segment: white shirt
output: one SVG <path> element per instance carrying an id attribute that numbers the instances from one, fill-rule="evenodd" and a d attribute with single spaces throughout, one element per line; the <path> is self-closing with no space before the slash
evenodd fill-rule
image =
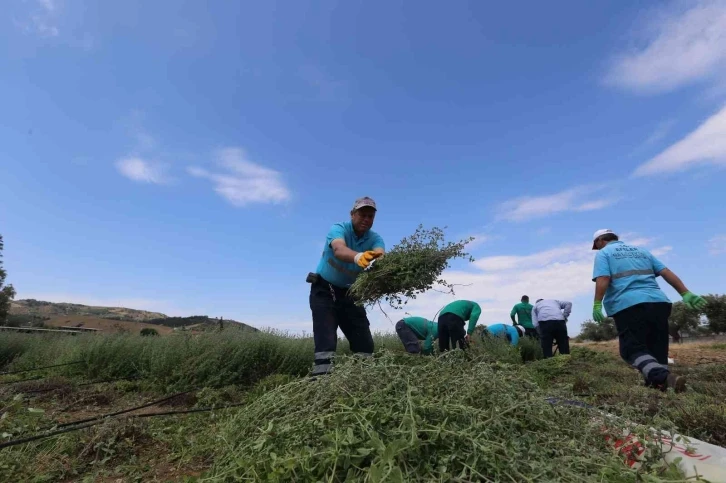
<path id="1" fill-rule="evenodd" d="M 532 322 L 535 328 L 539 326 L 539 321 L 558 320 L 566 320 L 571 313 L 572 303 L 568 301 L 562 301 L 551 299 L 543 299 L 535 304 L 532 310 Z"/>

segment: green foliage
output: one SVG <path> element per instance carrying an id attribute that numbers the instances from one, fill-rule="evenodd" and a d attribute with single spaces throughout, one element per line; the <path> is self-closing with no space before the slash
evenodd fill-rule
<path id="1" fill-rule="evenodd" d="M 527 336 L 519 338 L 518 348 L 523 362 L 527 362 L 539 360 L 544 357 L 539 340 Z"/>
<path id="2" fill-rule="evenodd" d="M 607 448 L 600 426 L 592 421 L 591 414 L 578 408 L 552 406 L 545 401 L 546 394 L 531 380 L 521 365 L 494 365 L 470 353 L 454 351 L 436 359 L 403 357 L 386 353 L 372 360 L 347 359 L 333 374 L 315 381 L 301 380 L 278 387 L 262 396 L 234 416 L 225 427 L 219 438 L 229 446 L 219 456 L 206 481 L 268 481 L 272 482 L 355 481 L 377 482 L 386 481 L 558 481 L 562 482 L 637 481 L 636 472 L 625 466 L 619 457 Z M 659 462 L 647 461 L 639 473 L 653 476 Z"/>
<path id="3" fill-rule="evenodd" d="M 15 298 L 16 293 L 12 285 L 4 286 L 7 274 L 2 265 L 2 253 L 4 246 L 2 235 L 0 235 L 0 325 L 4 324 L 9 311 L 11 302 Z"/>
<path id="4" fill-rule="evenodd" d="M 426 231 L 420 224 L 414 234 L 403 239 L 385 255 L 374 263 L 372 267 L 358 275 L 349 292 L 362 305 L 372 305 L 384 300 L 395 308 L 400 308 L 407 303 L 407 299 L 415 299 L 417 295 L 438 285 L 447 289 L 453 294 L 453 286 L 440 277 L 442 273 L 449 265 L 449 261 L 456 258 L 463 258 L 473 262 L 473 258 L 464 252 L 464 246 L 474 238 L 469 238 L 455 243 L 451 242 L 445 243 L 443 230 L 436 227 Z"/>
<path id="5" fill-rule="evenodd" d="M 169 390 L 203 385 L 252 384 L 272 374 L 296 376 L 306 375 L 312 367 L 314 348 L 312 337 L 295 337 L 276 332 L 225 331 L 221 332 L 206 332 L 196 336 L 181 334 L 164 337 L 143 337 L 133 334 L 80 334 L 74 337 L 56 336 L 49 334 L 23 334 L 9 333 L 0 338 L 0 366 L 10 370 L 20 370 L 79 360 L 84 363 L 55 369 L 56 374 L 82 377 L 89 380 L 108 379 L 124 377 L 142 377 L 156 385 Z M 376 350 L 387 348 L 398 351 L 404 351 L 396 336 L 375 334 L 374 339 Z M 338 343 L 338 354 L 351 354 L 347 340 Z"/>
<path id="6" fill-rule="evenodd" d="M 708 304 L 704 309 L 704 313 L 708 320 L 708 327 L 715 334 L 726 333 L 726 295 L 720 295 L 710 294 L 704 297 L 707 300 Z"/>
<path id="7" fill-rule="evenodd" d="M 159 334 L 157 330 L 152 328 L 145 328 L 140 331 L 140 335 L 143 336 L 159 336 Z"/>
<path id="8" fill-rule="evenodd" d="M 600 341 L 605 341 L 615 339 L 617 336 L 617 330 L 615 326 L 614 319 L 607 317 L 603 321 L 599 323 L 591 320 L 587 320 L 582 324 L 581 331 L 578 337 L 579 340 Z"/>
<path id="9" fill-rule="evenodd" d="M 668 321 L 670 334 L 677 342 L 684 333 L 692 333 L 696 332 L 700 324 L 700 313 L 696 310 L 688 308 L 683 302 L 677 302 L 673 304 L 671 314 Z"/>
<path id="10" fill-rule="evenodd" d="M 43 317 L 34 315 L 20 314 L 8 314 L 6 320 L 5 325 L 11 327 L 29 327 L 42 328 L 45 326 L 44 322 L 50 319 L 47 317 Z"/>
<path id="11" fill-rule="evenodd" d="M 134 335 L 58 337 L 11 333 L 0 339 L 0 357 L 15 346 L 12 368 L 19 369 L 85 357 L 86 364 L 58 369 L 83 382 L 105 365 L 117 373 L 137 364 L 145 380 L 114 383 L 112 391 L 100 389 L 93 394 L 118 394 L 120 410 L 154 398 L 148 391 L 171 392 L 166 385 L 175 377 L 180 385 L 185 372 L 199 371 L 195 376 L 205 387 L 185 404 L 200 407 L 246 402 L 244 407 L 182 416 L 110 421 L 95 427 L 0 451 L 0 481 L 573 481 L 683 481 L 681 476 L 654 454 L 638 472 L 627 467 L 605 442 L 591 411 L 578 408 L 552 406 L 544 401 L 549 396 L 582 400 L 637 424 L 638 435 L 648 427 L 666 428 L 716 444 L 726 445 L 726 365 L 705 365 L 690 369 L 672 366 L 689 377 L 689 389 L 685 394 L 664 393 L 643 387 L 641 376 L 616 356 L 575 346 L 571 355 L 522 363 L 524 338 L 518 349 L 499 339 L 474 340 L 469 351 L 454 351 L 435 357 L 413 357 L 405 353 L 396 336 L 375 335 L 376 353 L 373 359 L 352 358 L 346 343 L 341 343 L 334 373 L 313 381 L 285 371 L 278 358 L 300 351 L 306 354 L 302 366 L 309 369 L 313 353 L 310 339 L 273 333 L 249 334 L 256 341 L 242 349 L 257 355 L 249 359 L 231 352 L 232 346 L 245 343 L 241 332 L 195 336 L 145 337 Z M 0 431 L 16 437 L 57 421 L 60 409 L 83 393 L 60 396 L 58 400 L 15 395 L 36 386 L 0 385 Z M 223 385 L 233 371 L 258 374 L 248 383 Z M 255 358 L 272 349 L 267 368 Z M 205 358 L 214 361 L 210 366 L 196 368 Z M 214 379 L 218 366 L 227 376 Z M 73 377 L 62 383 L 72 388 Z M 130 357 L 130 367 L 119 363 Z"/>

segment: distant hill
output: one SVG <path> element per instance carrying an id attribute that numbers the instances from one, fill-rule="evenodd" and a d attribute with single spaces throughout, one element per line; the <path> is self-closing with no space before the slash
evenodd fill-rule
<path id="1" fill-rule="evenodd" d="M 218 328 L 221 320 L 202 315 L 196 315 L 188 317 L 168 317 L 157 319 L 153 319 L 146 322 L 152 324 L 175 328 L 183 327 L 188 329 L 201 330 L 205 330 L 205 328 Z M 243 323 L 230 319 L 223 319 L 222 322 L 224 328 L 234 327 L 240 329 L 246 329 L 258 331 L 258 329 Z"/>
<path id="2" fill-rule="evenodd" d="M 171 328 L 187 328 L 197 330 L 213 329 L 219 327 L 220 320 L 211 318 L 205 315 L 198 315 L 187 317 L 170 317 L 161 313 L 118 307 L 102 307 L 77 304 L 48 302 L 31 299 L 25 299 L 11 302 L 10 315 L 33 317 L 52 321 L 51 325 L 62 325 L 74 322 L 85 322 L 90 328 L 99 324 L 87 323 L 91 320 L 83 320 L 83 317 L 116 321 L 137 322 Z M 224 328 L 247 329 L 257 331 L 257 329 L 246 324 L 229 319 L 222 320 Z M 77 320 L 64 320 L 65 317 L 81 317 Z"/>
<path id="3" fill-rule="evenodd" d="M 168 317 L 165 314 L 141 310 L 118 307 L 101 307 L 67 303 L 57 303 L 34 300 L 35 299 L 24 299 L 11 302 L 10 313 L 20 315 L 31 315 L 45 317 L 76 315 L 81 315 L 116 320 L 143 322 L 155 319 L 164 319 Z"/>

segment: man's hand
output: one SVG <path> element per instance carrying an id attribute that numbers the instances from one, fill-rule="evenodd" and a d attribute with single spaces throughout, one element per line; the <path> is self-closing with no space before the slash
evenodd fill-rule
<path id="1" fill-rule="evenodd" d="M 699 310 L 703 309 L 707 305 L 707 301 L 703 298 L 689 291 L 684 292 L 686 293 L 681 294 L 684 304 L 689 308 Z"/>
<path id="2" fill-rule="evenodd" d="M 605 317 L 602 311 L 602 302 L 600 301 L 595 301 L 593 307 L 593 319 L 597 322 L 602 322 L 605 318 Z"/>
<path id="3" fill-rule="evenodd" d="M 360 252 L 355 256 L 354 261 L 357 265 L 364 269 L 368 267 L 372 261 L 380 257 L 383 253 L 371 251 L 367 251 L 365 252 Z"/>

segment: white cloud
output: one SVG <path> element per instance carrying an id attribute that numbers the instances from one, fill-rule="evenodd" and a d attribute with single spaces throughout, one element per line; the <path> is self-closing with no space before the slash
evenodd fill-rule
<path id="1" fill-rule="evenodd" d="M 645 41 L 644 45 L 616 57 L 606 77 L 607 83 L 642 92 L 663 92 L 706 79 L 724 71 L 726 62 L 726 0 L 701 0 L 686 4 L 691 8 L 685 10 L 673 8 L 661 11 L 656 15 L 650 15 L 651 22 L 645 26 Z"/>
<path id="2" fill-rule="evenodd" d="M 596 210 L 604 208 L 617 202 L 619 198 L 605 191 L 605 186 L 597 186 L 585 185 L 566 190 L 555 194 L 535 197 L 522 197 L 504 202 L 498 208 L 498 219 L 505 219 L 511 221 L 522 221 L 563 212 L 579 212 Z"/>
<path id="3" fill-rule="evenodd" d="M 644 246 L 649 245 L 655 240 L 652 238 L 641 237 L 639 238 L 632 238 L 625 236 L 628 234 L 625 234 L 619 238 L 629 245 L 638 246 Z"/>
<path id="4" fill-rule="evenodd" d="M 665 246 L 657 248 L 651 250 L 651 254 L 656 257 L 661 257 L 667 254 L 672 251 L 673 247 L 671 246 Z"/>
<path id="5" fill-rule="evenodd" d="M 672 119 L 667 121 L 661 122 L 651 134 L 643 143 L 644 146 L 649 146 L 657 143 L 662 140 L 666 137 L 673 127 L 675 123 Z"/>
<path id="6" fill-rule="evenodd" d="M 159 184 L 166 182 L 162 166 L 157 163 L 151 162 L 138 157 L 127 157 L 118 160 L 115 165 L 120 173 L 130 179 L 139 182 Z"/>
<path id="7" fill-rule="evenodd" d="M 213 181 L 215 191 L 233 205 L 241 207 L 254 203 L 280 203 L 290 199 L 291 194 L 279 172 L 254 163 L 248 160 L 245 151 L 240 148 L 232 147 L 219 150 L 216 154 L 217 163 L 227 171 L 223 173 L 215 173 L 199 167 L 188 167 L 187 172 L 194 177 L 205 178 Z"/>
<path id="8" fill-rule="evenodd" d="M 713 237 L 708 241 L 709 251 L 710 255 L 717 255 L 726 254 L 726 234 L 720 234 L 722 235 L 717 235 Z"/>
<path id="9" fill-rule="evenodd" d="M 493 239 L 494 237 L 490 235 L 481 233 L 482 234 L 474 234 L 466 236 L 465 238 L 473 237 L 473 240 L 467 244 L 467 248 L 472 248 L 478 246 L 487 242 Z"/>
<path id="10" fill-rule="evenodd" d="M 27 34 L 35 34 L 41 37 L 57 37 L 60 32 L 56 25 L 57 17 L 57 4 L 55 0 L 38 0 L 32 4 L 31 10 L 27 14 L 27 20 L 14 20 L 15 25 Z"/>
<path id="11" fill-rule="evenodd" d="M 590 243 L 560 245 L 545 250 L 524 255 L 502 255 L 483 258 L 473 263 L 471 271 L 448 270 L 442 275 L 447 282 L 462 285 L 454 287 L 455 296 L 434 291 L 429 291 L 408 303 L 405 309 L 408 313 L 432 319 L 440 308 L 457 298 L 477 301 L 481 305 L 483 313 L 479 323 L 486 325 L 499 322 L 508 323 L 510 311 L 513 305 L 519 302 L 522 295 L 528 295 L 533 302 L 538 298 L 554 298 L 573 301 L 579 297 L 585 299 L 575 304 L 569 331 L 571 335 L 577 333 L 581 321 L 588 318 L 595 284 L 591 281 L 594 256 Z M 374 310 L 369 313 L 375 327 L 390 330 L 389 323 L 380 317 Z M 386 311 L 394 322 L 402 317 L 402 311 Z"/>
<path id="12" fill-rule="evenodd" d="M 46 11 L 51 12 L 55 10 L 56 6 L 54 0 L 38 0 L 38 2 Z"/>
<path id="13" fill-rule="evenodd" d="M 726 165 L 726 105 L 721 110 L 709 118 L 695 130 L 679 141 L 637 168 L 633 175 L 637 176 L 644 176 L 682 171 L 695 166 L 708 164 L 719 165 Z"/>

